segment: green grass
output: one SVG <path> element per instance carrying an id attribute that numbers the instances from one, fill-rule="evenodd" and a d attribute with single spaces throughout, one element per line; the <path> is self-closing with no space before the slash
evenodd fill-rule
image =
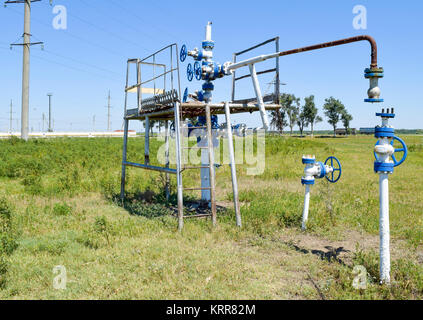
<path id="1" fill-rule="evenodd" d="M 0 299 L 320 299 L 423 299 L 423 185 L 420 180 L 423 172 L 423 136 L 403 136 L 410 149 L 408 160 L 390 176 L 391 232 L 393 241 L 392 286 L 379 286 L 377 245 L 378 223 L 378 177 L 373 171 L 372 149 L 376 139 L 370 137 L 324 138 L 293 138 L 269 136 L 266 141 L 266 168 L 261 176 L 246 176 L 248 165 L 237 166 L 243 221 L 242 231 L 235 228 L 229 166 L 223 166 L 217 170 L 217 197 L 228 208 L 220 212 L 218 228 L 213 229 L 209 220 L 187 220 L 184 231 L 180 234 L 173 216 L 175 201 L 175 182 L 172 176 L 172 197 L 167 203 L 163 190 L 164 176 L 157 173 L 128 168 L 127 200 L 122 204 L 116 199 L 120 186 L 121 138 L 32 140 L 26 143 L 16 139 L 0 140 Z M 320 179 L 312 189 L 310 218 L 307 233 L 299 232 L 304 190 L 300 182 L 303 169 L 300 158 L 304 154 L 315 154 L 319 161 L 331 155 L 338 157 L 343 164 L 343 176 L 339 183 L 332 185 Z M 369 282 L 367 290 L 355 290 L 352 285 L 354 265 L 363 265 L 367 268 Z M 68 281 L 66 290 L 53 289 L 53 268 L 58 265 L 66 266 Z M 130 138 L 128 160 L 142 162 L 144 148 L 142 138 Z M 333 245 L 343 241 L 355 248 L 340 258 L 322 248 Z M 199 178 L 195 172 L 188 172 L 183 175 L 186 185 L 195 186 Z M 162 143 L 152 140 L 152 155 Z M 197 197 L 196 193 L 187 193 L 186 199 Z M 153 165 L 158 161 L 152 156 Z"/>

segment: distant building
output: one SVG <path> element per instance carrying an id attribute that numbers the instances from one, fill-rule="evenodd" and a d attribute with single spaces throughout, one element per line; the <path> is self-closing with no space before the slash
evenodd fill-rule
<path id="1" fill-rule="evenodd" d="M 335 134 L 338 135 L 347 135 L 347 130 L 344 128 L 339 128 L 335 130 Z M 348 135 L 349 134 L 356 135 L 356 130 L 355 128 L 351 128 L 350 127 Z"/>
<path id="2" fill-rule="evenodd" d="M 373 127 L 371 128 L 360 128 L 359 130 L 360 134 L 371 135 L 373 135 L 375 132 L 375 128 Z"/>

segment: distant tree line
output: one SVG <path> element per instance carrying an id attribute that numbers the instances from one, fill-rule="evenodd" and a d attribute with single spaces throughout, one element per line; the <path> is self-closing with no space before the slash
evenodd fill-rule
<path id="1" fill-rule="evenodd" d="M 316 107 L 313 94 L 304 98 L 304 104 L 301 104 L 301 99 L 292 94 L 287 94 L 285 93 L 280 96 L 280 102 L 281 108 L 270 112 L 271 120 L 271 126 L 276 129 L 279 133 L 283 133 L 285 128 L 289 127 L 291 136 L 295 126 L 298 126 L 301 136 L 303 136 L 304 130 L 310 126 L 311 134 L 313 137 L 315 124 L 324 121 L 318 114 L 318 108 Z M 348 135 L 350 131 L 350 124 L 353 118 L 347 111 L 344 105 L 340 100 L 331 97 L 326 99 L 323 108 L 328 123 L 333 127 L 334 135 L 335 136 L 338 123 L 341 121 Z"/>

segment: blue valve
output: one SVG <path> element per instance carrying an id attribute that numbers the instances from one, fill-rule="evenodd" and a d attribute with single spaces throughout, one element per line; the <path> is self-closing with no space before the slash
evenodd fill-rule
<path id="1" fill-rule="evenodd" d="M 194 75 L 194 71 L 191 63 L 189 63 L 187 67 L 187 77 L 188 81 L 192 82 L 191 81 L 193 80 Z"/>
<path id="2" fill-rule="evenodd" d="M 330 156 L 332 157 L 328 157 L 325 162 L 325 165 L 328 165 L 329 160 L 330 161 L 330 165 L 333 169 L 332 173 L 331 173 L 329 178 L 328 175 L 325 175 L 325 177 L 328 181 L 332 183 L 336 183 L 341 177 L 342 171 L 342 167 L 340 162 L 336 157 Z M 334 164 L 338 166 L 335 167 Z M 337 172 L 337 175 L 334 173 Z"/>
<path id="3" fill-rule="evenodd" d="M 186 60 L 187 54 L 187 48 L 185 44 L 181 47 L 180 54 L 180 61 L 183 62 Z"/>
<path id="4" fill-rule="evenodd" d="M 183 103 L 186 103 L 188 98 L 188 88 L 186 88 L 184 92 L 183 99 Z"/>
<path id="5" fill-rule="evenodd" d="M 202 69 L 200 64 L 197 60 L 197 62 L 195 62 L 194 67 L 195 78 L 198 80 L 201 80 L 202 76 Z"/>
<path id="6" fill-rule="evenodd" d="M 394 136 L 392 141 L 389 143 L 393 146 L 394 145 L 394 141 L 396 140 L 401 143 L 402 147 L 397 149 L 396 147 L 395 151 L 396 152 L 391 156 L 394 163 L 394 167 L 396 167 L 402 164 L 406 159 L 408 155 L 408 149 L 405 143 L 401 138 Z M 403 152 L 403 155 L 400 161 L 397 161 L 396 156 L 395 158 L 395 153 L 396 153 Z M 376 152 L 374 152 L 374 155 L 377 162 L 378 160 L 378 158 Z M 375 144 L 378 145 L 380 144 L 380 141 L 379 141 Z"/>

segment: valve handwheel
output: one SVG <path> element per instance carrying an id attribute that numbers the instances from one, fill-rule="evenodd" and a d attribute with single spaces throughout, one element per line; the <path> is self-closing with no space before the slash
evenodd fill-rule
<path id="1" fill-rule="evenodd" d="M 325 165 L 328 165 L 329 160 L 330 161 L 330 165 L 333 169 L 332 173 L 330 173 L 330 177 L 328 177 L 328 175 L 325 176 L 328 181 L 332 183 L 336 183 L 341 177 L 342 171 L 342 167 L 340 162 L 336 157 L 330 156 L 332 157 L 328 157 L 325 162 Z M 336 174 L 337 172 L 337 176 Z"/>
<path id="2" fill-rule="evenodd" d="M 190 80 L 190 83 L 193 79 L 194 75 L 194 71 L 191 63 L 189 63 L 187 67 L 187 76 L 189 82 Z"/>
<path id="3" fill-rule="evenodd" d="M 188 88 L 186 88 L 184 92 L 183 99 L 183 103 L 186 103 L 188 98 Z"/>
<path id="4" fill-rule="evenodd" d="M 394 167 L 396 167 L 402 164 L 406 159 L 408 155 L 408 149 L 405 143 L 401 138 L 394 136 L 391 142 L 390 143 L 393 147 L 394 145 L 395 140 L 399 142 L 401 142 L 400 143 L 402 147 L 401 148 L 397 148 L 393 149 L 396 151 L 391 156 L 394 163 Z M 397 153 L 398 151 L 398 153 L 403 152 L 403 156 L 402 156 L 401 160 L 398 161 L 396 158 L 395 153 Z M 375 159 L 378 161 L 378 160 L 376 152 L 374 152 Z M 379 141 L 375 144 L 378 145 L 380 144 L 380 141 Z"/>
<path id="5" fill-rule="evenodd" d="M 194 70 L 195 76 L 197 80 L 201 80 L 202 76 L 202 70 L 201 66 L 199 62 L 195 62 L 194 66 Z"/>
<path id="6" fill-rule="evenodd" d="M 180 55 L 180 59 L 182 63 L 183 62 L 186 60 L 187 54 L 187 48 L 185 44 L 181 47 Z"/>

